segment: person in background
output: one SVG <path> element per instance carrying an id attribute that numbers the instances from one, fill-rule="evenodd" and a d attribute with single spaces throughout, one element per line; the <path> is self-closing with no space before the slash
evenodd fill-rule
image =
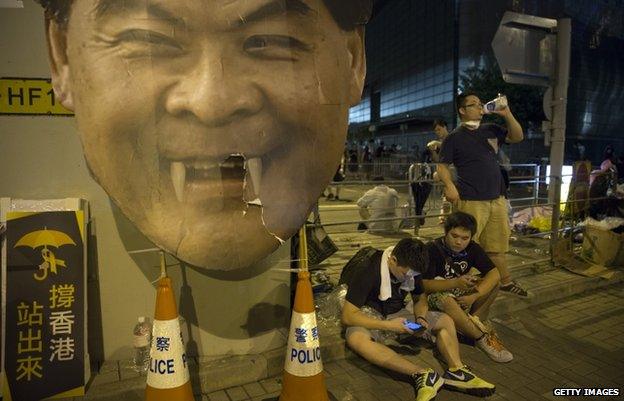
<path id="1" fill-rule="evenodd" d="M 590 175 L 590 186 L 592 185 L 595 179 L 599 176 L 603 174 L 618 174 L 617 168 L 616 161 L 617 160 L 613 146 L 610 144 L 605 147 L 603 154 L 603 159 L 598 170 L 593 170 Z"/>
<path id="2" fill-rule="evenodd" d="M 358 155 L 357 144 L 354 143 L 352 147 L 349 148 L 348 153 L 348 167 L 347 169 L 350 175 L 350 179 L 357 178 L 358 172 Z"/>
<path id="3" fill-rule="evenodd" d="M 624 156 L 620 155 L 616 157 L 615 165 L 618 172 L 618 181 L 617 179 L 618 184 L 620 184 L 624 183 Z"/>
<path id="4" fill-rule="evenodd" d="M 436 119 L 433 123 L 433 129 L 436 135 L 437 140 L 430 141 L 427 145 L 427 148 L 430 153 L 430 162 L 435 163 L 440 163 L 440 151 L 442 143 L 448 136 L 449 134 L 446 121 L 442 119 Z M 449 214 L 452 210 L 452 205 L 442 193 L 441 199 L 442 203 L 440 210 L 440 214 L 445 215 Z M 438 220 L 440 224 L 443 224 L 445 220 L 445 216 L 440 216 Z M 433 178 L 435 181 L 439 181 L 437 171 L 433 173 Z M 452 173 L 454 176 L 454 169 Z"/>
<path id="5" fill-rule="evenodd" d="M 427 149 L 426 151 L 428 154 L 427 160 L 423 160 L 426 162 L 439 163 L 440 159 L 440 150 L 442 142 L 444 141 L 449 134 L 447 127 L 447 122 L 442 119 L 436 119 L 433 123 L 433 129 L 437 139 L 430 141 L 427 145 Z"/>
<path id="6" fill-rule="evenodd" d="M 338 183 L 344 181 L 346 176 L 346 146 L 344 152 L 339 165 L 336 171 L 332 180 L 332 185 L 328 185 L 327 192 L 328 192 L 327 197 L 328 200 L 340 200 L 339 196 L 341 187 L 340 184 L 336 185 L 335 183 Z"/>
<path id="7" fill-rule="evenodd" d="M 373 168 L 373 160 L 374 144 L 374 140 L 370 139 L 363 149 L 361 167 L 362 175 L 365 181 L 370 181 Z"/>
<path id="8" fill-rule="evenodd" d="M 394 220 L 382 221 L 373 221 L 365 223 L 369 232 L 378 233 L 397 233 L 401 221 L 397 217 L 397 210 L 399 201 L 399 197 L 396 190 L 385 185 L 378 185 L 367 191 L 362 197 L 358 199 L 357 204 L 359 208 L 359 214 L 363 220 L 372 220 L 386 218 L 395 218 Z"/>

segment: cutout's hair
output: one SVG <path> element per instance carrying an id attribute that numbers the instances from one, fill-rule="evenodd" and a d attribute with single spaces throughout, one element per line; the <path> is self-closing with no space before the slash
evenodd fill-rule
<path id="1" fill-rule="evenodd" d="M 454 212 L 447 216 L 445 221 L 444 228 L 445 234 L 448 234 L 449 231 L 455 228 L 459 227 L 470 231 L 472 237 L 476 233 L 477 223 L 475 218 L 470 214 L 463 212 Z"/>
<path id="2" fill-rule="evenodd" d="M 372 0 L 322 0 L 340 28 L 346 31 L 355 30 L 358 26 L 365 25 L 371 17 L 372 9 Z M 75 0 L 34 0 L 44 8 L 47 19 L 51 19 L 57 22 L 61 27 L 66 28 L 69 18 L 72 5 Z"/>
<path id="3" fill-rule="evenodd" d="M 407 267 L 422 274 L 426 273 L 428 269 L 428 253 L 424 243 L 419 240 L 410 238 L 404 238 L 399 241 L 394 248 L 391 254 L 393 256 L 397 259 L 397 264 L 402 267 Z"/>

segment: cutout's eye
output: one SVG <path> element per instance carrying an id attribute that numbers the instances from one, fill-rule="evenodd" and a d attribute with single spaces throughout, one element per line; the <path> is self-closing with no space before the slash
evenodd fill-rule
<path id="1" fill-rule="evenodd" d="M 129 57 L 138 57 L 148 55 L 156 57 L 178 55 L 183 49 L 179 42 L 170 37 L 154 31 L 141 29 L 132 29 L 121 32 L 118 36 L 116 41 L 127 50 Z"/>
<path id="2" fill-rule="evenodd" d="M 261 36 L 253 36 L 245 41 L 244 48 L 245 50 L 250 51 L 248 50 L 261 49 L 265 48 L 268 46 L 268 42 L 265 37 Z"/>
<path id="3" fill-rule="evenodd" d="M 254 35 L 244 40 L 243 49 L 250 54 L 258 57 L 265 58 L 283 60 L 291 60 L 296 58 L 298 52 L 305 52 L 310 51 L 312 47 L 295 38 L 284 35 Z"/>

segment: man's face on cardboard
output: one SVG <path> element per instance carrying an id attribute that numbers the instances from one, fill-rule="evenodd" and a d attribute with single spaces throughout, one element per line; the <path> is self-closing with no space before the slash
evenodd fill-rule
<path id="1" fill-rule="evenodd" d="M 88 166 L 97 181 L 135 225 L 156 244 L 188 263 L 208 268 L 229 270 L 247 266 L 267 255 L 296 232 L 335 171 L 346 137 L 348 108 L 359 101 L 365 72 L 362 31 L 342 31 L 320 0 L 123 0 L 74 0 L 66 29 L 51 21 L 48 28 L 54 88 L 64 106 L 74 110 Z"/>

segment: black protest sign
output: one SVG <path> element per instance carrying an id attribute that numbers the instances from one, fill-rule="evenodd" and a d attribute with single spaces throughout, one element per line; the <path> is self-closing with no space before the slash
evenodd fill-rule
<path id="1" fill-rule="evenodd" d="M 5 368 L 11 399 L 23 401 L 37 400 L 61 394 L 71 396 L 84 394 L 85 374 L 84 358 L 86 341 L 84 337 L 85 317 L 85 290 L 84 219 L 82 211 L 57 211 L 37 213 L 15 212 L 7 213 L 6 252 L 7 257 L 6 294 L 6 319 Z"/>

